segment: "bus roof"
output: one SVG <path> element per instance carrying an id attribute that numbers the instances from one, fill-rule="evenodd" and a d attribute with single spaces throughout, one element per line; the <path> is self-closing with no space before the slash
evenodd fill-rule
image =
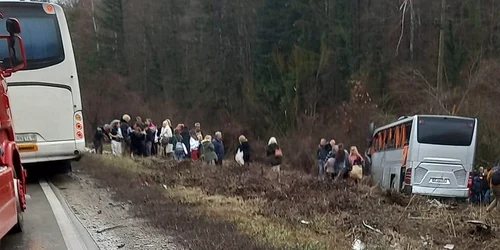
<path id="1" fill-rule="evenodd" d="M 59 5 L 58 3 L 51 2 L 47 0 L 47 1 L 40 0 L 40 1 L 22 0 L 0 0 L 0 3 L 25 3 L 42 4 L 48 4 L 56 6 L 60 6 Z"/>
<path id="2" fill-rule="evenodd" d="M 380 131 L 405 123 L 411 121 L 417 117 L 429 117 L 448 118 L 465 119 L 474 120 L 478 120 L 475 118 L 465 117 L 449 115 L 412 115 L 414 116 L 410 116 L 404 117 L 406 116 L 401 117 L 396 121 L 392 123 L 382 126 L 374 130 L 373 136 Z"/>

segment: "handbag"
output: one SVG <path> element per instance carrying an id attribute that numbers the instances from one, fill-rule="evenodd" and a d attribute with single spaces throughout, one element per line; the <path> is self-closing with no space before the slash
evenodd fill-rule
<path id="1" fill-rule="evenodd" d="M 244 165 L 243 153 L 239 148 L 235 156 L 235 160 L 240 166 Z"/>

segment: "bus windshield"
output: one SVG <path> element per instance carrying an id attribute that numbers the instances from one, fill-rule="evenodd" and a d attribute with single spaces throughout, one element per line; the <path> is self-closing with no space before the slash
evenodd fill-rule
<path id="1" fill-rule="evenodd" d="M 57 19 L 55 14 L 46 14 L 41 4 L 25 3 L 0 3 L 0 8 L 5 17 L 10 17 L 17 18 L 21 24 L 21 35 L 26 49 L 27 67 L 23 70 L 38 69 L 58 64 L 64 60 L 64 53 L 61 36 Z M 0 34 L 7 34 L 5 26 L 5 19 L 0 19 Z M 1 57 L 8 57 L 8 53 L 7 48 L 1 48 L 0 53 Z"/>
<path id="2" fill-rule="evenodd" d="M 454 118 L 444 117 L 418 117 L 417 137 L 418 143 L 451 146 L 470 146 L 472 142 L 475 122 L 473 119 Z"/>

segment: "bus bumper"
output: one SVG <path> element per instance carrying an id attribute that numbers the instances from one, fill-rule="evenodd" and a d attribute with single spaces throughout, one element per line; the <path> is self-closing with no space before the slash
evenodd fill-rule
<path id="1" fill-rule="evenodd" d="M 438 188 L 432 187 L 434 188 L 415 186 L 414 184 L 411 189 L 413 194 L 417 194 L 422 195 L 438 197 L 453 198 L 468 198 L 469 196 L 469 190 L 468 188 L 458 189 L 454 189 Z"/>
<path id="2" fill-rule="evenodd" d="M 79 141 L 71 140 L 66 141 L 48 142 L 39 142 L 35 143 L 37 147 L 24 147 L 30 143 L 18 143 L 19 149 L 21 153 L 21 160 L 23 164 L 46 162 L 54 161 L 69 160 L 75 160 L 80 159 L 84 151 L 85 143 L 83 140 Z"/>

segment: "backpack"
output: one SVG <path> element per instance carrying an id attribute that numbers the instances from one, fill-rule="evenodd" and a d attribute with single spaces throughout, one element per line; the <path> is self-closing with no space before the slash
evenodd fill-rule
<path id="1" fill-rule="evenodd" d="M 492 170 L 493 172 L 491 178 L 491 184 L 494 185 L 500 185 L 500 169 L 494 169 Z"/>
<path id="2" fill-rule="evenodd" d="M 280 148 L 276 148 L 275 153 L 275 157 L 282 157 L 283 156 L 282 151 Z"/>
<path id="3" fill-rule="evenodd" d="M 182 141 L 180 141 L 178 140 L 175 145 L 175 153 L 178 154 L 182 154 L 180 153 L 184 154 L 184 152 L 185 154 L 183 145 Z"/>

